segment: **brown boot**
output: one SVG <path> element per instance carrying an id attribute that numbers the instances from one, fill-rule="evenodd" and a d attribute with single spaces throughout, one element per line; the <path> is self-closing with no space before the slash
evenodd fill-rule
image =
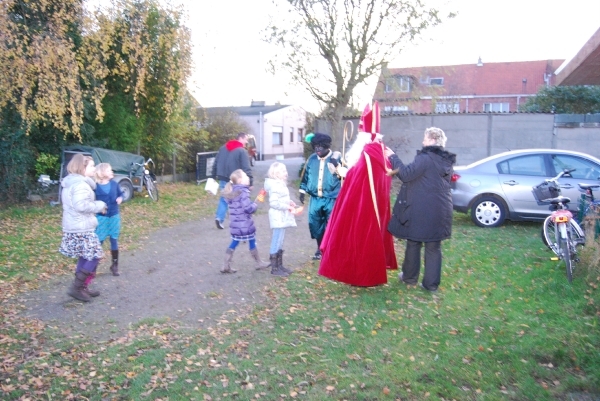
<path id="1" fill-rule="evenodd" d="M 85 302 L 90 302 L 90 296 L 83 290 L 87 276 L 90 275 L 83 272 L 75 272 L 75 278 L 67 294 L 78 300 Z"/>
<path id="2" fill-rule="evenodd" d="M 111 250 L 112 260 L 112 265 L 110 266 L 110 270 L 113 276 L 118 276 L 120 275 L 118 269 L 118 259 L 119 251 L 117 250 Z"/>
<path id="3" fill-rule="evenodd" d="M 226 250 L 226 254 L 223 267 L 220 271 L 222 272 L 220 273 L 235 273 L 238 271 L 236 270 L 231 268 L 230 264 L 231 264 L 232 259 L 234 251 L 234 249 L 229 248 Z"/>
<path id="4" fill-rule="evenodd" d="M 96 275 L 95 272 L 88 275 L 84 283 L 83 290 L 83 292 L 90 296 L 91 297 L 96 297 L 100 295 L 100 291 L 90 289 L 89 286 Z"/>
<path id="5" fill-rule="evenodd" d="M 281 249 L 277 251 L 279 269 L 287 273 L 288 273 L 288 275 L 292 273 L 292 270 L 290 270 L 286 268 L 283 266 L 282 257 L 284 251 Z"/>
<path id="6" fill-rule="evenodd" d="M 286 277 L 290 274 L 283 270 L 282 271 L 278 262 L 279 255 L 280 254 L 276 253 L 274 254 L 270 254 L 271 268 L 271 275 Z"/>
<path id="7" fill-rule="evenodd" d="M 257 248 L 253 248 L 255 249 L 250 250 L 250 252 L 252 256 L 256 263 L 255 264 L 255 269 L 258 270 L 262 270 L 267 268 L 272 265 L 268 262 L 263 262 L 260 258 Z"/>

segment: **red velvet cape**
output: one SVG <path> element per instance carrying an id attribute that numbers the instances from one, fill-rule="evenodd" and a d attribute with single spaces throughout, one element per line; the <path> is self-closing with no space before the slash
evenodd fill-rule
<path id="1" fill-rule="evenodd" d="M 387 269 L 398 269 L 392 235 L 386 230 L 390 219 L 390 199 L 391 177 L 386 174 L 386 166 L 391 167 L 384 155 L 382 143 L 372 143 L 366 145 L 357 164 L 349 170 L 334 206 L 321 246 L 322 257 L 318 273 L 328 278 L 356 286 L 376 286 L 387 282 Z M 379 215 L 379 222 L 376 214 L 365 153 L 369 155 L 371 163 L 373 190 Z"/>

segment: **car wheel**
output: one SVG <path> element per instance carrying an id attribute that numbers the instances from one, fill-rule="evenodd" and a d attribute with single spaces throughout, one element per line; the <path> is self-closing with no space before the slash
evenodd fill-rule
<path id="1" fill-rule="evenodd" d="M 506 217 L 506 209 L 502 200 L 493 196 L 486 197 L 483 197 L 476 201 L 471 208 L 471 216 L 472 220 L 477 226 L 484 227 L 497 227 L 503 224 Z"/>
<path id="2" fill-rule="evenodd" d="M 133 196 L 134 189 L 132 183 L 127 179 L 122 179 L 118 184 L 120 188 L 123 193 L 123 202 L 126 202 L 130 200 Z"/>

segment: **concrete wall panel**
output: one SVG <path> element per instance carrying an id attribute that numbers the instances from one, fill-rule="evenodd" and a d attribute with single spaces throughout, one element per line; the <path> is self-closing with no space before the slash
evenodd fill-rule
<path id="1" fill-rule="evenodd" d="M 439 114 L 417 115 L 394 115 L 382 117 L 381 128 L 385 143 L 393 149 L 406 164 L 413 160 L 417 150 L 421 149 L 424 130 L 431 126 L 438 126 L 444 130 L 448 138 L 447 149 L 457 155 L 457 164 L 465 165 L 489 156 L 510 150 L 533 148 L 553 148 L 580 151 L 600 158 L 600 124 L 566 123 L 560 119 L 559 115 L 548 114 L 522 113 L 513 114 L 505 113 L 483 113 L 479 114 Z M 317 125 L 321 131 L 327 133 L 326 125 L 317 120 Z M 354 135 L 356 135 L 359 119 L 352 119 L 354 126 Z M 352 141 L 346 145 L 348 149 Z"/>

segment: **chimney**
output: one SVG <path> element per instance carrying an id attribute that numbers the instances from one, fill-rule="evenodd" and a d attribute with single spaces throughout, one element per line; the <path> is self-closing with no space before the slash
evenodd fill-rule
<path id="1" fill-rule="evenodd" d="M 251 107 L 264 107 L 265 105 L 265 101 L 256 101 L 252 100 L 251 103 Z"/>

